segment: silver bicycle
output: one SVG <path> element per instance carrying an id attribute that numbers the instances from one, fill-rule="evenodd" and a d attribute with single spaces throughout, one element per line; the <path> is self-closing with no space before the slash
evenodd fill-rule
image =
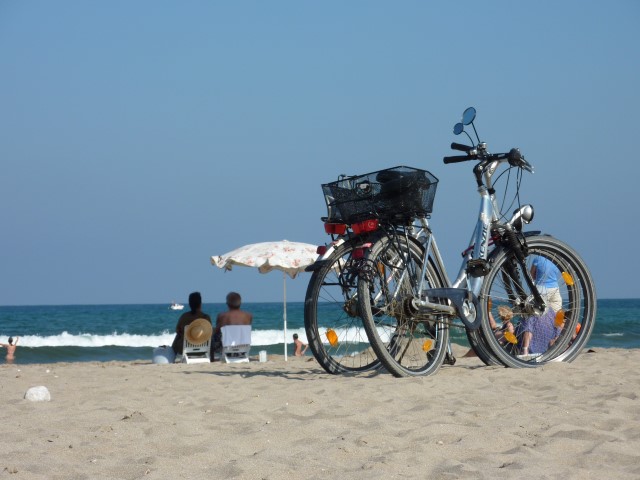
<path id="1" fill-rule="evenodd" d="M 559 240 L 539 232 L 525 232 L 522 228 L 533 220 L 533 206 L 520 204 L 519 191 L 523 172 L 533 172 L 533 168 L 517 148 L 501 154 L 491 154 L 478 136 L 474 123 L 476 112 L 472 107 L 464 111 L 462 121 L 453 127 L 456 135 L 464 133 L 471 139 L 465 127 L 471 125 L 477 141 L 471 146 L 453 143 L 451 147 L 466 154 L 444 158 L 444 164 L 474 161 L 473 173 L 480 199 L 478 219 L 457 277 L 450 282 L 429 223 L 437 179 L 427 171 L 402 166 L 352 178 L 352 195 L 334 203 L 335 209 L 358 202 L 361 211 L 376 221 L 376 227 L 367 243 L 353 249 L 362 260 L 357 275 L 357 314 L 362 321 L 372 349 L 381 363 L 395 376 L 429 375 L 435 373 L 443 363 L 449 349 L 449 328 L 454 327 L 464 328 L 472 348 L 485 363 L 517 367 L 536 367 L 551 361 L 571 361 L 579 354 L 591 335 L 596 316 L 596 296 L 592 278 L 584 262 L 574 250 Z M 501 179 L 508 183 L 515 179 L 514 211 L 506 216 L 497 199 L 495 185 Z"/>

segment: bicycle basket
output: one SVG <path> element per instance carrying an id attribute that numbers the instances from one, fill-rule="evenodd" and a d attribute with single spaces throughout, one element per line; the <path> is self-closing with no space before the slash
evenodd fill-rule
<path id="1" fill-rule="evenodd" d="M 432 210 L 438 179 L 428 171 L 404 166 L 400 166 L 357 176 L 349 177 L 333 182 L 322 185 L 328 212 L 328 222 L 350 224 L 372 218 L 377 218 L 384 221 L 399 222 L 405 222 L 413 218 L 430 214 Z"/>

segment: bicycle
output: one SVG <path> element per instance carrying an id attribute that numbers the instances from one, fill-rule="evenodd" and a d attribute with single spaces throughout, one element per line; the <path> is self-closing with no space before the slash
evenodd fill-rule
<path id="1" fill-rule="evenodd" d="M 329 215 L 323 218 L 326 233 L 332 234 L 332 242 L 327 246 L 319 247 L 320 258 L 306 270 L 313 272 L 305 299 L 305 327 L 310 347 L 316 359 L 326 371 L 332 374 L 364 371 L 381 367 L 380 362 L 371 348 L 360 314 L 357 296 L 357 279 L 364 266 L 364 252 L 378 231 L 378 221 L 367 201 L 369 182 L 363 180 L 366 176 L 343 176 L 337 181 L 322 185 Z M 445 354 L 446 363 L 453 365 L 457 361 L 450 351 Z M 397 175 L 404 167 L 386 170 L 385 175 Z M 411 235 L 420 236 L 420 227 L 416 226 Z M 395 208 L 399 205 L 388 205 Z"/>
<path id="2" fill-rule="evenodd" d="M 329 215 L 322 218 L 326 233 L 330 235 L 332 240 L 328 245 L 318 247 L 319 259 L 306 270 L 312 272 L 305 298 L 304 318 L 306 335 L 311 350 L 318 363 L 329 373 L 334 374 L 365 371 L 379 368 L 381 364 L 371 348 L 360 316 L 357 298 L 357 278 L 363 259 L 360 247 L 365 244 L 372 229 L 368 220 L 360 221 L 363 217 L 355 211 L 349 211 L 347 204 L 343 205 L 342 212 L 335 208 L 335 196 L 351 188 L 350 177 L 343 175 L 335 182 L 323 185 Z"/>
<path id="3" fill-rule="evenodd" d="M 474 146 L 452 143 L 451 147 L 466 154 L 444 158 L 444 164 L 476 161 L 473 171 L 480 197 L 480 210 L 469 247 L 463 253 L 463 261 L 456 280 L 449 282 L 429 221 L 437 180 L 428 171 L 403 167 L 387 170 L 372 173 L 356 179 L 353 197 L 366 204 L 371 214 L 380 224 L 369 245 L 362 247 L 364 260 L 358 275 L 358 309 L 372 349 L 385 368 L 396 376 L 431 375 L 441 367 L 448 349 L 449 328 L 453 326 L 464 328 L 472 348 L 486 364 L 501 364 L 511 367 L 537 367 L 551 361 L 572 361 L 590 338 L 595 320 L 596 307 L 593 280 L 584 262 L 574 250 L 559 240 L 536 231 L 524 232 L 522 228 L 533 220 L 534 210 L 531 205 L 520 205 L 519 192 L 523 170 L 533 174 L 533 168 L 515 147 L 506 153 L 491 154 L 480 140 L 474 125 L 476 110 L 472 106 L 464 112 L 462 121 L 454 126 L 454 134 L 466 133 Z M 547 260 L 559 271 L 558 292 L 562 303 L 556 312 L 548 306 L 550 300 L 542 295 L 531 274 L 531 264 L 538 256 Z M 494 175 L 500 166 L 507 166 L 496 181 L 506 172 L 516 171 L 516 192 L 513 199 L 519 204 L 508 221 L 499 207 L 494 186 Z M 526 336 L 542 339 L 541 332 L 531 334 L 536 326 L 543 325 L 543 318 L 555 336 L 542 351 L 528 352 L 523 350 Z M 501 327 L 494 322 L 500 307 L 509 307 L 512 318 Z M 472 126 L 477 142 L 464 130 L 467 125 Z M 403 188 L 390 188 L 390 182 L 404 182 Z"/>

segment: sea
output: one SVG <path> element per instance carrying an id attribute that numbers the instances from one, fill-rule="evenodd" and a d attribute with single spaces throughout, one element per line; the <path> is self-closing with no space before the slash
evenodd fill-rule
<path id="1" fill-rule="evenodd" d="M 20 337 L 13 364 L 44 364 L 67 362 L 152 361 L 155 348 L 172 343 L 178 318 L 184 312 L 171 310 L 168 304 L 130 305 L 66 305 L 44 306 L 0 306 L 0 343 L 7 343 L 9 336 Z M 287 326 L 287 346 L 283 332 L 284 310 L 283 302 L 277 303 L 245 303 L 242 308 L 253 313 L 252 344 L 251 355 L 256 355 L 264 349 L 267 353 L 283 355 L 286 347 L 288 355 L 293 355 L 292 335 L 296 332 L 305 343 L 304 302 L 290 302 L 286 304 Z M 587 345 L 588 348 L 640 348 L 640 299 L 598 299 L 597 319 L 594 331 Z M 203 310 L 215 320 L 217 314 L 226 310 L 226 304 L 203 304 Z M 454 328 L 452 342 L 468 345 L 464 332 Z M 0 349 L 0 363 L 6 362 L 4 352 Z"/>

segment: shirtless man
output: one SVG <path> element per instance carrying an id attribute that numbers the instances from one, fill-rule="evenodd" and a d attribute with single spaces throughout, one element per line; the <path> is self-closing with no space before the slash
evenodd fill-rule
<path id="1" fill-rule="evenodd" d="M 222 348 L 222 341 L 221 328 L 226 325 L 252 325 L 252 314 L 240 309 L 241 303 L 241 296 L 235 292 L 230 292 L 225 299 L 229 310 L 218 314 L 215 327 L 211 349 L 211 358 L 214 359 L 214 352 L 220 352 Z"/>
<path id="2" fill-rule="evenodd" d="M 15 342 L 14 341 L 13 337 L 9 337 L 8 342 L 10 343 L 6 344 L 0 344 L 0 346 L 4 347 L 7 349 L 7 353 L 6 358 L 7 363 L 12 363 L 15 358 L 15 351 L 18 343 L 19 337 L 16 337 Z"/>
<path id="3" fill-rule="evenodd" d="M 308 345 L 303 342 L 299 339 L 298 334 L 293 334 L 295 349 L 294 355 L 297 356 L 304 356 L 308 348 Z"/>
<path id="4" fill-rule="evenodd" d="M 252 325 L 252 314 L 240 309 L 241 303 L 241 296 L 235 292 L 230 292 L 226 298 L 226 302 L 229 309 L 228 311 L 218 314 L 216 322 L 216 332 L 220 332 L 221 327 L 228 325 Z"/>

